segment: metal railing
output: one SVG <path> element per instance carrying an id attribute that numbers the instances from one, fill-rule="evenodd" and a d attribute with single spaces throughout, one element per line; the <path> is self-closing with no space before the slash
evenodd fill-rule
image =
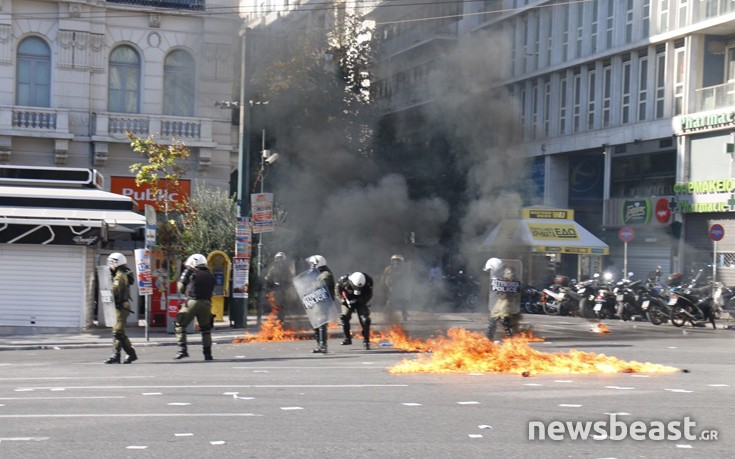
<path id="1" fill-rule="evenodd" d="M 175 9 L 200 10 L 205 10 L 205 0 L 105 0 L 109 3 L 134 5 L 151 7 Z"/>

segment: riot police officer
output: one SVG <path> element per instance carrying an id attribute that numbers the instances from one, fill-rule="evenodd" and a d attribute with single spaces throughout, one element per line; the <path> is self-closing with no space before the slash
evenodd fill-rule
<path id="1" fill-rule="evenodd" d="M 203 354 L 205 360 L 213 360 L 211 349 L 212 344 L 211 333 L 213 318 L 211 311 L 211 299 L 215 284 L 215 280 L 207 265 L 207 259 L 202 254 L 193 254 L 185 262 L 185 269 L 177 284 L 179 294 L 185 293 L 187 298 L 185 304 L 179 311 L 174 321 L 176 337 L 179 350 L 174 359 L 180 359 L 188 357 L 186 333 L 187 326 L 196 318 L 199 325 L 202 337 Z"/>
<path id="2" fill-rule="evenodd" d="M 506 337 L 510 338 L 517 334 L 521 317 L 520 300 L 520 280 L 515 269 L 511 264 L 497 258 L 491 258 L 486 263 L 484 271 L 492 273 L 491 290 L 495 292 L 495 302 L 490 305 L 490 313 L 486 335 L 490 341 L 494 340 L 496 331 L 499 324 L 503 327 Z"/>
<path id="3" fill-rule="evenodd" d="M 350 327 L 350 321 L 353 313 L 356 312 L 362 329 L 363 341 L 364 349 L 370 350 L 370 327 L 371 323 L 369 302 L 373 294 L 373 280 L 368 274 L 361 272 L 354 272 L 351 274 L 342 276 L 337 283 L 335 293 L 342 305 L 340 318 L 342 323 L 345 338 L 342 342 L 342 345 L 348 345 L 352 344 L 352 339 Z"/>
<path id="4" fill-rule="evenodd" d="M 380 282 L 385 298 L 385 305 L 384 310 L 388 323 L 396 323 L 397 308 L 401 310 L 403 322 L 408 319 L 407 305 L 410 300 L 410 286 L 408 280 L 408 275 L 405 264 L 405 260 L 403 256 L 399 254 L 395 254 L 391 256 L 390 263 L 384 270 L 381 276 Z"/>
<path id="5" fill-rule="evenodd" d="M 335 282 L 333 274 L 327 265 L 326 259 L 320 255 L 314 255 L 307 258 L 306 260 L 313 269 L 317 269 L 319 273 L 317 280 L 323 281 L 330 293 L 335 291 Z M 317 347 L 313 349 L 312 353 L 321 353 L 326 354 L 328 349 L 327 343 L 328 341 L 328 336 L 327 325 L 326 323 L 314 329 Z"/>
<path id="6" fill-rule="evenodd" d="M 288 292 L 292 282 L 293 274 L 288 264 L 287 258 L 284 252 L 277 252 L 272 263 L 269 267 L 264 277 L 265 286 L 267 291 L 272 292 L 272 297 L 276 311 L 277 319 L 283 324 L 285 320 Z"/>
<path id="7" fill-rule="evenodd" d="M 122 363 L 129 364 L 137 359 L 137 354 L 125 332 L 125 326 L 127 318 L 131 312 L 130 305 L 130 285 L 135 281 L 135 277 L 127 265 L 127 259 L 122 253 L 113 253 L 107 257 L 107 264 L 113 276 L 112 290 L 116 311 L 116 322 L 112 329 L 113 333 L 113 337 L 114 353 L 105 362 L 106 364 L 121 363 L 121 351 L 122 349 L 126 354 L 126 358 Z"/>

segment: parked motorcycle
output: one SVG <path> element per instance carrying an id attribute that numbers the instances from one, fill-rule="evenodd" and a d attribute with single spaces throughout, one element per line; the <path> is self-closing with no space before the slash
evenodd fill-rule
<path id="1" fill-rule="evenodd" d="M 644 286 L 644 289 L 641 294 L 641 309 L 650 323 L 654 325 L 659 325 L 669 320 L 670 314 L 670 309 L 668 305 L 669 295 L 668 289 L 662 284 L 660 278 L 661 274 L 660 265 L 653 276 L 648 278 Z"/>
<path id="2" fill-rule="evenodd" d="M 641 280 L 629 280 L 633 273 L 628 273 L 628 279 L 624 279 L 617 283 L 613 291 L 616 296 L 616 315 L 620 320 L 627 321 L 634 319 L 637 317 L 643 319 L 646 317 L 642 307 L 641 296 L 644 290 L 643 284 Z"/>
<path id="3" fill-rule="evenodd" d="M 575 315 L 579 307 L 579 302 L 581 298 L 567 276 L 556 276 L 552 285 L 543 290 L 543 294 L 542 303 L 544 312 L 549 315 Z"/>
<path id="4" fill-rule="evenodd" d="M 578 283 L 576 287 L 577 292 L 580 296 L 579 308 L 578 315 L 584 318 L 594 318 L 595 314 L 593 310 L 598 289 L 600 288 L 600 273 L 595 273 L 592 278 Z"/>
<path id="5" fill-rule="evenodd" d="M 542 302 L 543 293 L 530 286 L 526 286 L 522 291 L 521 296 L 521 306 L 522 312 L 530 314 L 543 314 L 544 310 Z"/>
<path id="6" fill-rule="evenodd" d="M 671 308 L 670 319 L 673 325 L 677 327 L 683 327 L 688 321 L 693 326 L 700 322 L 710 322 L 715 329 L 716 327 L 714 312 L 713 289 L 712 285 L 708 282 L 703 285 L 703 279 L 707 278 L 704 273 L 704 269 L 700 269 L 688 286 L 670 290 L 670 299 L 668 304 Z"/>
<path id="7" fill-rule="evenodd" d="M 471 312 L 475 310 L 480 301 L 480 284 L 475 276 L 460 269 L 456 274 L 447 275 L 445 279 L 449 285 L 456 311 L 467 311 Z"/>
<path id="8" fill-rule="evenodd" d="M 616 309 L 617 301 L 615 293 L 613 293 L 613 277 L 611 273 L 605 273 L 595 297 L 593 309 L 594 314 L 597 319 L 613 319 L 616 315 Z"/>

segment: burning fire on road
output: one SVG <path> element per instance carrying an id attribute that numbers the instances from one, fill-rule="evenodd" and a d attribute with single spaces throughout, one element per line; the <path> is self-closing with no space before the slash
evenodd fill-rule
<path id="1" fill-rule="evenodd" d="M 422 355 L 413 360 L 404 359 L 387 370 L 394 374 L 417 373 L 505 373 L 526 376 L 545 374 L 670 373 L 680 371 L 676 368 L 657 364 L 626 361 L 610 356 L 573 350 L 566 353 L 546 353 L 530 348 L 528 336 L 508 339 L 501 344 L 495 344 L 479 333 L 458 328 L 454 328 L 447 331 L 447 337 L 439 337 L 428 340 L 426 344 L 431 351 L 431 355 Z"/>

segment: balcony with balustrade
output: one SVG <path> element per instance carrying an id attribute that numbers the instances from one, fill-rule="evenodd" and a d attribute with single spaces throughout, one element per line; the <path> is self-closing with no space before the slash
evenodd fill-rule
<path id="1" fill-rule="evenodd" d="M 200 11 L 205 10 L 205 0 L 107 0 L 107 3 L 126 5 L 142 6 L 146 7 L 171 9 Z"/>
<path id="2" fill-rule="evenodd" d="M 692 108 L 689 112 L 694 113 L 735 107 L 735 82 L 730 82 L 723 84 L 696 89 L 695 93 L 694 102 Z"/>
<path id="3" fill-rule="evenodd" d="M 212 119 L 124 113 L 99 112 L 94 114 L 94 130 L 92 140 L 96 142 L 123 143 L 129 142 L 127 134 L 129 132 L 139 137 L 153 136 L 158 143 L 169 144 L 176 140 L 184 142 L 189 147 L 210 147 L 214 146 L 212 135 Z"/>

